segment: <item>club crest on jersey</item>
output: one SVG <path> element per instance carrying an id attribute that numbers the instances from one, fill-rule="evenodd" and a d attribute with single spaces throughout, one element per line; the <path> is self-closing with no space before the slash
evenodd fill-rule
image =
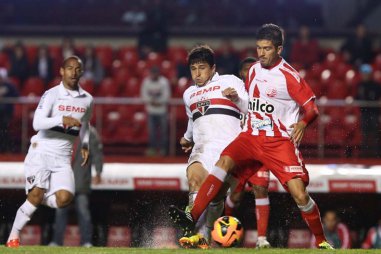
<path id="1" fill-rule="evenodd" d="M 35 179 L 35 176 L 29 176 L 28 178 L 27 176 L 27 180 L 30 184 L 34 184 L 33 183 Z"/>
<path id="2" fill-rule="evenodd" d="M 196 102 L 198 103 L 196 105 L 198 110 L 203 116 L 205 113 L 208 109 L 211 103 L 210 100 L 205 100 L 204 101 Z"/>
<path id="3" fill-rule="evenodd" d="M 272 87 L 269 87 L 268 89 L 267 87 L 266 94 L 268 97 L 275 97 L 277 95 L 277 91 L 276 88 Z"/>

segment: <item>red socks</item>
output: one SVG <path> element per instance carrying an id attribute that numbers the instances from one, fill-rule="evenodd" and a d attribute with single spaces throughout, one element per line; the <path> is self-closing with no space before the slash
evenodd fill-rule
<path id="1" fill-rule="evenodd" d="M 315 237 L 316 239 L 316 246 L 318 247 L 319 244 L 326 240 L 323 229 L 322 224 L 320 217 L 320 213 L 318 208 L 316 204 L 314 204 L 312 211 L 307 212 L 301 211 L 301 214 L 303 218 L 307 224 L 309 228 Z"/>
<path id="2" fill-rule="evenodd" d="M 269 203 L 269 199 L 267 198 L 259 198 L 261 199 L 256 199 L 256 208 L 255 210 L 257 222 L 257 226 L 258 236 L 262 236 L 266 237 L 267 230 L 269 217 L 270 209 Z"/>
<path id="3" fill-rule="evenodd" d="M 219 191 L 221 189 L 223 182 L 220 180 L 215 176 L 211 174 L 209 174 L 205 181 L 202 185 L 198 192 L 197 196 L 194 202 L 194 205 L 191 211 L 191 214 L 194 221 L 197 222 L 203 211 L 207 208 L 208 204 L 212 201 Z"/>

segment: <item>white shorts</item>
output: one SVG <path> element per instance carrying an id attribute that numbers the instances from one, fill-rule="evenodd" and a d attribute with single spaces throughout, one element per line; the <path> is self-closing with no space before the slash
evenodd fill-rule
<path id="1" fill-rule="evenodd" d="M 206 170 L 210 173 L 213 169 L 216 163 L 220 157 L 221 152 L 223 151 L 224 147 L 220 146 L 206 146 L 203 144 L 199 145 L 195 144 L 188 160 L 188 166 L 196 162 L 197 162 L 201 163 Z"/>
<path id="2" fill-rule="evenodd" d="M 46 190 L 45 196 L 47 197 L 53 194 L 59 190 L 66 190 L 74 194 L 75 192 L 75 188 L 74 175 L 71 166 L 71 158 L 68 156 L 62 156 L 52 155 L 35 151 L 31 148 L 28 153 L 25 159 L 24 163 L 24 167 L 26 182 L 26 193 L 28 194 L 30 190 L 34 187 L 42 188 Z"/>

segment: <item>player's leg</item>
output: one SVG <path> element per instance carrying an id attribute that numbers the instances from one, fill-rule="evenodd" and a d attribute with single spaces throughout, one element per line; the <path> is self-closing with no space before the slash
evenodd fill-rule
<path id="1" fill-rule="evenodd" d="M 85 247 L 91 247 L 92 245 L 92 234 L 93 230 L 91 218 L 91 215 L 89 207 L 89 199 L 87 194 L 77 194 L 75 197 L 75 205 L 77 213 L 79 228 L 80 228 L 81 240 L 81 245 Z"/>
<path id="2" fill-rule="evenodd" d="M 326 243 L 329 245 L 326 241 L 321 223 L 319 210 L 317 206 L 306 190 L 306 187 L 309 182 L 309 176 L 300 153 L 291 141 L 280 138 L 278 139 L 272 138 L 270 142 L 266 142 L 263 153 L 262 161 L 265 167 L 271 170 L 271 172 L 275 175 L 285 188 L 292 196 L 301 211 L 303 217 L 311 231 L 317 240 L 317 245 L 323 244 L 323 248 L 327 248 Z"/>
<path id="3" fill-rule="evenodd" d="M 233 191 L 227 196 L 225 204 L 225 210 L 224 214 L 227 216 L 233 216 L 234 214 L 234 209 L 238 207 L 243 197 L 244 193 L 243 191 Z"/>
<path id="4" fill-rule="evenodd" d="M 34 187 L 28 194 L 26 201 L 20 206 L 16 213 L 15 219 L 9 236 L 7 242 L 6 247 L 18 247 L 20 243 L 19 238 L 20 240 L 20 233 L 21 231 L 31 218 L 33 214 L 41 203 L 45 192 L 45 190 L 37 187 Z"/>
<path id="5" fill-rule="evenodd" d="M 60 208 L 56 209 L 55 215 L 54 230 L 52 241 L 49 245 L 52 246 L 62 246 L 64 242 L 64 236 L 67 224 L 67 220 L 69 208 L 67 207 L 63 207 L 65 208 Z"/>
<path id="6" fill-rule="evenodd" d="M 249 182 L 252 186 L 252 191 L 255 197 L 256 206 L 255 211 L 257 223 L 258 239 L 257 244 L 257 248 L 267 248 L 271 247 L 269 242 L 267 240 L 267 232 L 270 210 L 270 205 L 268 193 L 269 179 L 269 171 L 263 167 L 249 179 Z"/>

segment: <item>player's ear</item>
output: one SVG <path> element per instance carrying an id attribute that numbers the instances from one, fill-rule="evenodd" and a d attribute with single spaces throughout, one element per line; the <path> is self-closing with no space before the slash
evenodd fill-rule
<path id="1" fill-rule="evenodd" d="M 60 69 L 60 75 L 63 76 L 64 74 L 64 70 L 62 66 Z"/>
<path id="2" fill-rule="evenodd" d="M 215 72 L 216 71 L 216 67 L 215 63 L 212 67 L 212 71 Z"/>
<path id="3" fill-rule="evenodd" d="M 283 50 L 283 46 L 278 46 L 277 49 L 277 54 L 280 55 L 281 55 L 281 54 Z"/>

